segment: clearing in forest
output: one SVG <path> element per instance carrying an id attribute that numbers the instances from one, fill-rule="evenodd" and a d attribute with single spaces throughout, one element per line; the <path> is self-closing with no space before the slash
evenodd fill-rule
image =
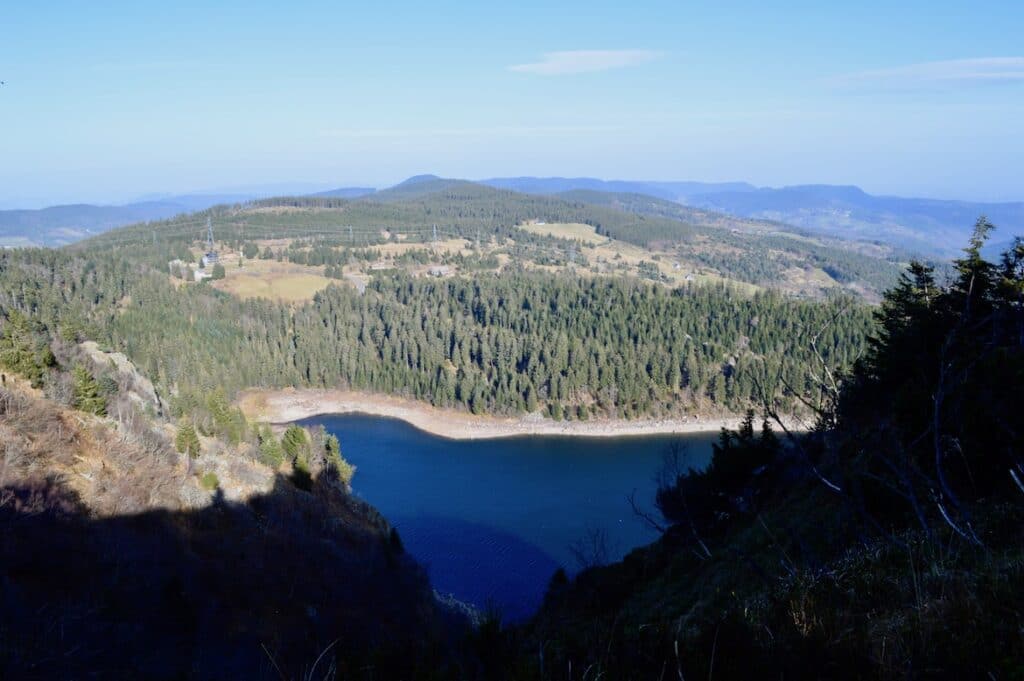
<path id="1" fill-rule="evenodd" d="M 595 228 L 591 225 L 576 223 L 528 223 L 518 226 L 523 230 L 530 233 L 580 241 L 585 244 L 594 246 L 606 242 L 608 238 L 597 234 Z"/>
<path id="2" fill-rule="evenodd" d="M 336 281 L 321 275 L 322 268 L 317 268 L 270 260 L 253 259 L 244 261 L 243 267 L 239 268 L 237 258 L 223 258 L 226 275 L 225 279 L 213 282 L 214 287 L 242 298 L 264 298 L 289 303 L 303 302 L 312 299 L 314 295 Z"/>

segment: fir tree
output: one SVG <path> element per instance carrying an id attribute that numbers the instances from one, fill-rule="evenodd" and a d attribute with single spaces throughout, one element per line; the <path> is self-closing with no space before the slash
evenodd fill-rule
<path id="1" fill-rule="evenodd" d="M 78 365 L 73 368 L 73 405 L 78 410 L 97 415 L 105 416 L 107 412 L 106 398 L 101 394 L 100 385 L 88 370 L 84 366 Z"/>
<path id="2" fill-rule="evenodd" d="M 180 453 L 187 454 L 189 457 L 194 458 L 199 456 L 201 447 L 199 439 L 195 429 L 192 424 L 187 422 L 179 425 L 177 431 L 175 441 L 175 448 Z"/>

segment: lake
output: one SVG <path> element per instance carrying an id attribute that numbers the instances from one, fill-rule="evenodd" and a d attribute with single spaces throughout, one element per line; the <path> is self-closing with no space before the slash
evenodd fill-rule
<path id="1" fill-rule="evenodd" d="M 596 438 L 564 436 L 530 436 L 484 440 L 451 440 L 429 434 L 399 420 L 360 414 L 314 416 L 299 423 L 308 426 L 322 425 L 340 439 L 343 456 L 356 466 L 353 491 L 376 507 L 397 528 L 407 551 L 426 567 L 435 589 L 482 608 L 496 607 L 507 620 L 519 620 L 532 614 L 540 603 L 550 577 L 560 565 L 571 573 L 579 568 L 572 547 L 589 537 L 604 535 L 607 559 L 616 561 L 635 547 L 651 542 L 658 534 L 633 514 L 627 498 L 632 490 L 645 507 L 652 510 L 657 475 L 670 444 L 685 443 L 686 464 L 703 468 L 710 456 L 710 445 L 717 433 Z"/>

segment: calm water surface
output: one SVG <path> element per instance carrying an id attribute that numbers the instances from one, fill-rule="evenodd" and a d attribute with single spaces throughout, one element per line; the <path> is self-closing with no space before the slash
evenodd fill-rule
<path id="1" fill-rule="evenodd" d="M 507 619 L 521 619 L 536 610 L 553 570 L 563 565 L 570 573 L 578 568 L 570 546 L 597 529 L 606 533 L 609 559 L 616 560 L 632 549 L 653 540 L 656 535 L 633 515 L 626 496 L 636 489 L 636 498 L 652 508 L 656 476 L 668 446 L 675 441 L 686 443 L 688 464 L 700 468 L 708 461 L 714 434 L 596 438 L 561 436 L 529 436 L 488 440 L 455 441 L 428 434 L 396 419 L 356 414 L 318 416 L 302 421 L 302 425 L 322 425 L 339 438 L 344 456 L 357 467 L 353 490 L 376 507 L 397 527 L 407 550 L 428 569 L 434 588 L 481 607 L 496 606 Z"/>

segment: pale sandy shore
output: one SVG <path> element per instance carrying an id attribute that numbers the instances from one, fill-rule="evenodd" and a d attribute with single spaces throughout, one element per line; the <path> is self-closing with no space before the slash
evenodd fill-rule
<path id="1" fill-rule="evenodd" d="M 723 427 L 734 428 L 740 423 L 740 418 L 682 418 L 647 420 L 594 419 L 587 421 L 556 422 L 536 414 L 519 417 L 478 416 L 459 411 L 436 408 L 418 401 L 378 394 L 334 390 L 290 389 L 279 390 L 248 390 L 239 397 L 238 405 L 249 419 L 277 424 L 286 423 L 322 414 L 362 413 L 399 419 L 429 433 L 452 439 L 467 440 L 532 435 L 564 435 L 594 437 L 607 437 L 716 432 Z"/>

